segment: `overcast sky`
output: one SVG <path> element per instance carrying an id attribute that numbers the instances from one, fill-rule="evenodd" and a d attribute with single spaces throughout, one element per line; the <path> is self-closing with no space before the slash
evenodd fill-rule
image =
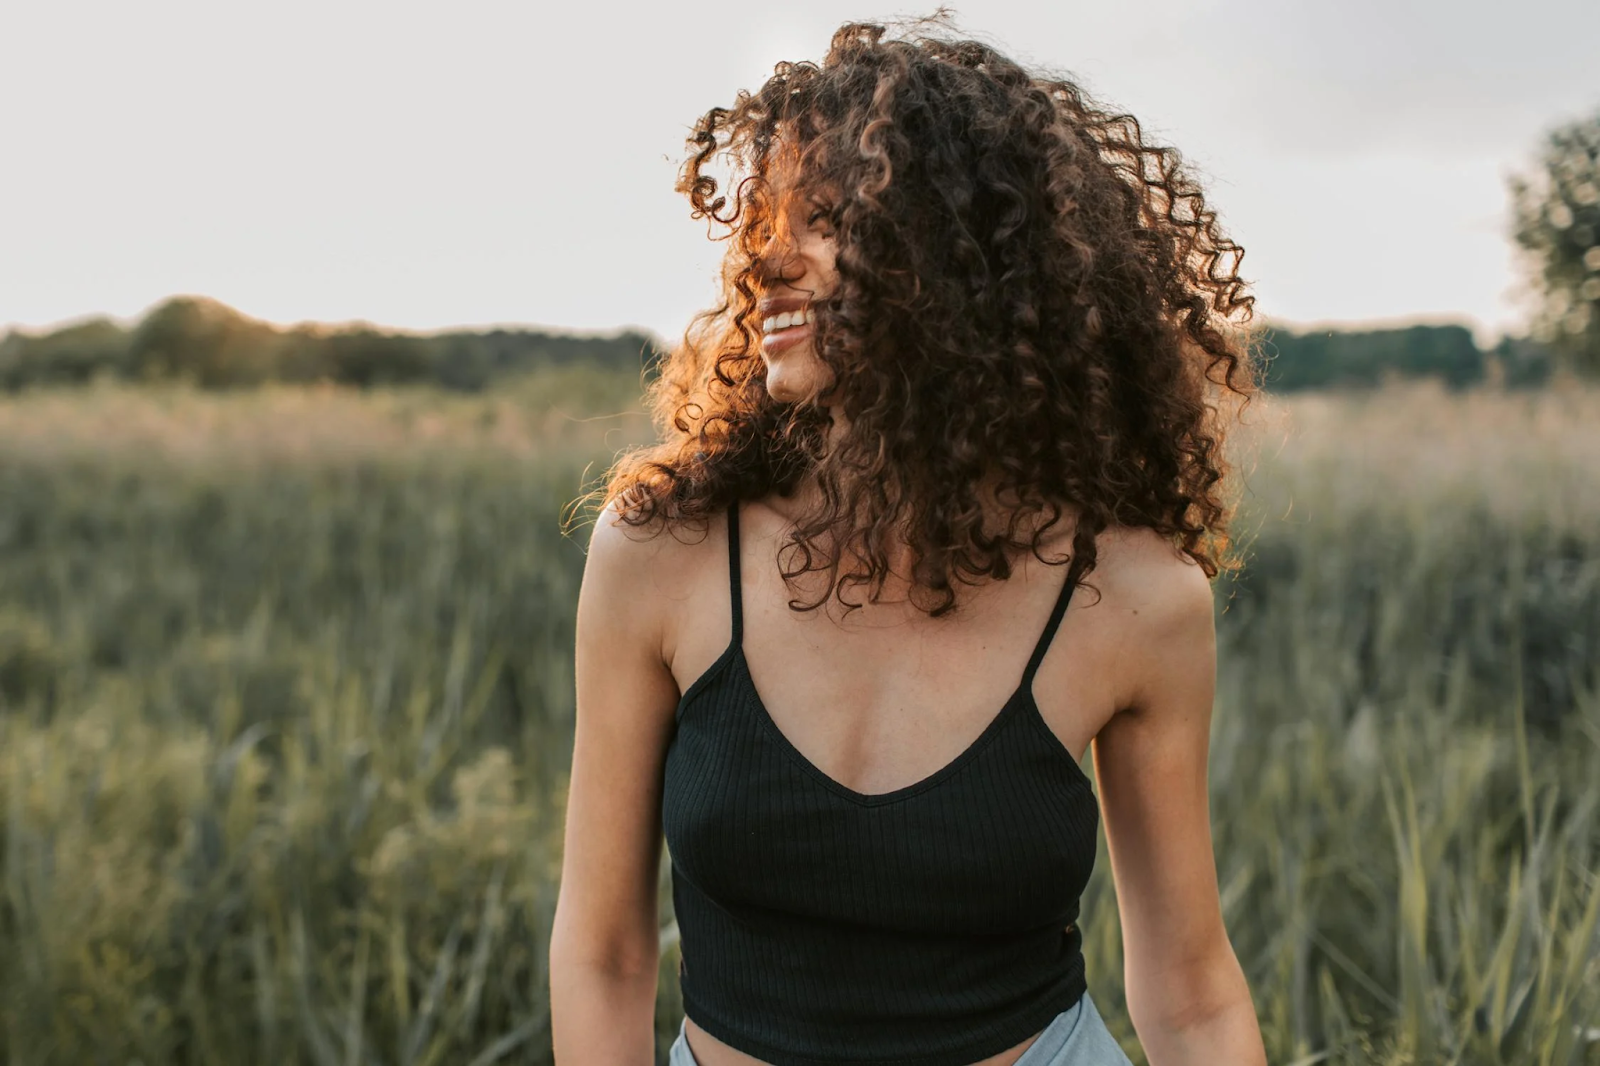
<path id="1" fill-rule="evenodd" d="M 655 2 L 283 0 L 270 4 L 145 0 L 135 3 L 7 3 L 0 23 L 0 325 L 47 326 L 101 312 L 130 320 L 173 293 L 203 293 L 271 322 L 360 320 L 414 330 L 513 323 L 587 331 L 638 325 L 672 339 L 711 298 L 720 249 L 671 187 L 695 116 L 762 82 L 778 60 L 819 59 L 840 22 L 930 13 L 933 8 L 813 0 L 809 4 L 695 5 Z M 1070 74 L 1092 93 L 1137 115 L 1156 139 L 1177 146 L 1196 167 L 1225 225 L 1246 250 L 1243 268 L 1267 317 L 1302 323 L 1418 319 L 1467 321 L 1486 338 L 1521 324 L 1506 218 L 1505 174 L 1529 160 L 1549 125 L 1600 109 L 1600 4 L 1592 0 L 1318 0 L 1052 0 L 1048 4 L 987 0 L 953 4 L 958 29 L 987 40 L 1028 64 Z"/>

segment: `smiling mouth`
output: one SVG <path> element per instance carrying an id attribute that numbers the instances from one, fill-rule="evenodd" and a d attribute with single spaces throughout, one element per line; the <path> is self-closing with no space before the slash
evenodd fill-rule
<path id="1" fill-rule="evenodd" d="M 761 321 L 761 328 L 764 335 L 779 333 L 799 326 L 813 324 L 815 317 L 814 311 L 808 309 L 790 311 L 768 316 Z"/>

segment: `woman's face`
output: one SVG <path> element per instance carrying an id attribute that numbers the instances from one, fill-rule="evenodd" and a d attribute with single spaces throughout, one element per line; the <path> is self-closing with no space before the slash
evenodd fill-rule
<path id="1" fill-rule="evenodd" d="M 767 390 L 779 402 L 797 402 L 821 395 L 833 382 L 833 372 L 818 358 L 812 343 L 811 303 L 830 295 L 837 281 L 834 236 L 827 216 L 830 205 L 814 195 L 794 193 L 788 183 L 786 169 L 775 164 L 770 179 L 778 208 L 770 237 L 759 253 L 755 267 L 761 285 L 757 312 L 762 332 L 761 353 L 767 369 Z"/>

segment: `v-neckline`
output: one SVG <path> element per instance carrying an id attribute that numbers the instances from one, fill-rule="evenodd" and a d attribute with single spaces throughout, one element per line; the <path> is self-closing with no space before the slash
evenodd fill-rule
<path id="1" fill-rule="evenodd" d="M 747 702 L 752 705 L 757 720 L 782 750 L 804 771 L 830 791 L 860 806 L 877 806 L 906 799 L 937 786 L 957 773 L 970 762 L 1002 731 L 1019 706 L 1031 698 L 1026 682 L 1018 687 L 1003 704 L 976 738 L 951 760 L 938 769 L 916 781 L 887 792 L 870 794 L 857 791 L 831 777 L 819 767 L 790 740 L 773 718 L 753 679 L 742 645 L 736 645 L 730 650 L 746 684 Z M 1076 765 L 1067 749 L 1056 740 L 1063 754 Z"/>
<path id="2" fill-rule="evenodd" d="M 736 663 L 746 685 L 743 702 L 753 704 L 757 721 L 789 759 L 827 790 L 860 807 L 875 807 L 911 798 L 948 780 L 973 761 L 1016 716 L 1020 708 L 1034 712 L 1026 715 L 1052 750 L 1068 763 L 1075 777 L 1088 786 L 1087 774 L 1045 721 L 1035 702 L 1032 688 L 1035 674 L 1066 612 L 1074 589 L 1078 560 L 1073 559 L 1048 621 L 1038 638 L 1018 686 L 1002 704 L 979 735 L 965 749 L 939 769 L 917 781 L 887 792 L 874 794 L 861 793 L 833 779 L 793 744 L 771 715 L 754 682 L 744 650 L 743 593 L 741 577 L 738 500 L 733 502 L 727 510 L 727 539 L 732 631 L 729 644 L 720 657 L 685 691 L 679 701 L 675 717 L 678 721 L 696 693 Z"/>

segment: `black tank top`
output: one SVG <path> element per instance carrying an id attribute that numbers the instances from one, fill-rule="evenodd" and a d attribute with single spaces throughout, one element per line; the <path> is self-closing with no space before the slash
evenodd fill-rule
<path id="1" fill-rule="evenodd" d="M 948 765 L 917 782 L 884 794 L 861 794 L 829 778 L 787 741 L 761 703 L 743 655 L 737 504 L 727 514 L 733 635 L 725 651 L 681 696 L 663 770 L 663 828 L 672 863 L 674 909 L 681 936 L 680 983 L 685 1014 L 713 1037 L 775 1066 L 826 1066 L 865 1061 L 896 1066 L 966 1066 L 1021 1043 L 1079 1000 L 1086 987 L 1077 909 L 1095 859 L 1099 809 L 1089 779 L 1041 716 L 1032 694 L 1032 679 L 1065 612 L 1076 580 L 1076 560 L 1018 686 L 979 737 Z"/>

